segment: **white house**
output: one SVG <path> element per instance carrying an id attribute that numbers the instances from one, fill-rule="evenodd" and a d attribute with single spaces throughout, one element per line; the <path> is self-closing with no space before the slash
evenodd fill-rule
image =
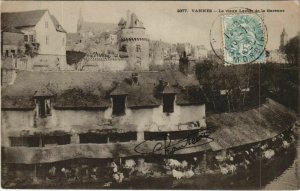
<path id="1" fill-rule="evenodd" d="M 24 40 L 25 46 L 38 46 L 38 55 L 34 57 L 33 62 L 33 70 L 49 70 L 66 69 L 66 32 L 53 15 L 47 10 L 32 10 L 34 11 L 18 12 L 6 12 L 1 14 L 1 19 L 2 27 L 12 27 L 20 30 L 24 35 Z"/>

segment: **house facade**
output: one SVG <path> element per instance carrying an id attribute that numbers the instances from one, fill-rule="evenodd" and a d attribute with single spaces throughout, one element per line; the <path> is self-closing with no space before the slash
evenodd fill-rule
<path id="1" fill-rule="evenodd" d="M 12 28 L 22 31 L 25 45 L 25 49 L 28 51 L 36 51 L 36 55 L 33 60 L 33 70 L 57 70 L 66 68 L 66 32 L 54 16 L 50 14 L 49 10 L 33 10 L 35 11 L 17 12 L 6 12 L 1 14 L 2 27 L 8 28 Z"/>
<path id="2" fill-rule="evenodd" d="M 146 140 L 149 145 L 165 139 L 167 135 L 172 139 L 186 138 L 187 134 L 206 127 L 205 116 L 205 105 L 200 87 L 196 78 L 187 77 L 182 73 L 173 71 L 157 72 L 116 72 L 112 73 L 104 72 L 38 72 L 21 71 L 12 84 L 3 89 L 2 102 L 2 144 L 6 163 L 24 163 L 28 164 L 48 162 L 52 162 L 80 157 L 111 158 L 115 155 L 121 157 L 137 155 L 134 151 L 134 146 Z M 26 152 L 24 158 L 14 157 L 20 152 Z M 66 153 L 62 155 L 57 154 L 65 149 Z M 122 153 L 128 149 L 132 150 L 128 153 Z M 106 149 L 106 152 L 102 152 L 101 148 Z M 89 149 L 95 150 L 92 154 Z M 117 149 L 119 145 L 122 149 Z M 75 150 L 78 155 L 74 154 Z"/>
<path id="3" fill-rule="evenodd" d="M 25 48 L 24 45 L 24 34 L 19 30 L 10 28 L 6 28 L 1 31 L 1 42 L 2 55 L 6 57 L 15 57 L 20 53 L 24 53 Z"/>

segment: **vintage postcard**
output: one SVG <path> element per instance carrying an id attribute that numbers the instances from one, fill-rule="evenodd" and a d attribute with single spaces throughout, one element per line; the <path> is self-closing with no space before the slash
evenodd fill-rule
<path id="1" fill-rule="evenodd" d="M 1 185 L 3 189 L 166 189 L 197 190 L 201 189 L 234 190 L 238 189 L 277 190 L 300 189 L 300 121 L 299 117 L 300 9 L 300 1 L 210 1 L 65 1 L 1 1 Z"/>

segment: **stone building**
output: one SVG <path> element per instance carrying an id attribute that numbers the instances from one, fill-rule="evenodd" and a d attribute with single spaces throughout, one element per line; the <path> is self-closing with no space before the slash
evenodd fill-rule
<path id="1" fill-rule="evenodd" d="M 162 46 L 160 41 L 154 41 L 152 44 L 150 52 L 151 52 L 151 57 L 153 66 L 154 65 L 163 65 L 164 63 L 164 48 Z"/>
<path id="2" fill-rule="evenodd" d="M 280 43 L 279 50 L 282 51 L 284 50 L 284 46 L 287 44 L 288 40 L 288 35 L 283 27 L 283 30 L 280 36 Z"/>
<path id="3" fill-rule="evenodd" d="M 30 49 L 30 51 L 36 51 L 37 54 L 32 61 L 33 61 L 33 70 L 58 70 L 67 68 L 66 61 L 66 32 L 54 16 L 50 14 L 49 10 L 33 10 L 35 11 L 17 12 L 7 12 L 1 13 L 1 28 L 11 28 L 19 30 L 24 34 L 23 36 L 26 49 Z"/>
<path id="4" fill-rule="evenodd" d="M 137 17 L 134 13 L 130 13 L 128 10 L 127 15 L 127 20 L 121 19 L 118 24 L 118 32 L 119 48 L 120 56 L 127 58 L 128 62 L 129 68 L 133 70 L 149 70 L 149 36 L 145 32 L 145 28 L 143 24 Z"/>
<path id="5" fill-rule="evenodd" d="M 150 150 L 159 141 L 165 139 L 168 133 L 170 139 L 183 139 L 190 133 L 206 127 L 204 99 L 198 81 L 195 77 L 187 76 L 175 71 L 153 72 L 148 71 L 140 72 L 60 72 L 40 72 L 20 71 L 11 84 L 2 90 L 1 121 L 2 135 L 2 162 L 6 164 L 26 164 L 30 165 L 46 163 L 51 163 L 68 159 L 83 158 L 107 158 L 124 157 L 137 155 L 133 147 L 147 139 L 146 145 Z"/>
<path id="6" fill-rule="evenodd" d="M 9 57 L 16 57 L 18 53 L 19 54 L 24 54 L 25 48 L 24 39 L 24 35 L 20 30 L 13 28 L 5 28 L 1 29 L 1 44 L 2 56 Z"/>
<path id="7" fill-rule="evenodd" d="M 286 45 L 288 41 L 288 35 L 283 27 L 283 30 L 280 36 L 280 44 L 278 48 L 278 49 L 273 50 L 269 50 L 269 55 L 267 57 L 267 62 L 273 63 L 277 63 L 286 64 L 288 63 L 286 56 L 286 54 L 284 48 Z"/>
<path id="8" fill-rule="evenodd" d="M 193 57 L 197 60 L 202 60 L 207 59 L 208 55 L 208 52 L 204 45 L 196 45 L 198 46 L 193 46 L 192 49 L 191 53 Z"/>
<path id="9" fill-rule="evenodd" d="M 184 52 L 185 52 L 187 56 L 190 56 L 192 52 L 192 45 L 189 43 L 177 43 L 177 45 L 176 49 L 179 55 L 182 56 Z"/>

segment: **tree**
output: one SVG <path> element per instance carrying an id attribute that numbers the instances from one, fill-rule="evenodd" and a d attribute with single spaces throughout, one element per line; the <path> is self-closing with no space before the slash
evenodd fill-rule
<path id="1" fill-rule="evenodd" d="M 290 39 L 284 48 L 285 54 L 286 52 L 288 62 L 293 65 L 298 64 L 300 55 L 299 42 L 300 44 L 299 38 L 300 40 L 300 36 L 299 35 L 295 37 L 291 39 Z"/>
<path id="2" fill-rule="evenodd" d="M 25 44 L 25 55 L 27 55 L 31 57 L 36 57 L 34 56 L 38 55 L 39 48 L 40 44 L 38 43 L 31 43 L 29 44 Z"/>

